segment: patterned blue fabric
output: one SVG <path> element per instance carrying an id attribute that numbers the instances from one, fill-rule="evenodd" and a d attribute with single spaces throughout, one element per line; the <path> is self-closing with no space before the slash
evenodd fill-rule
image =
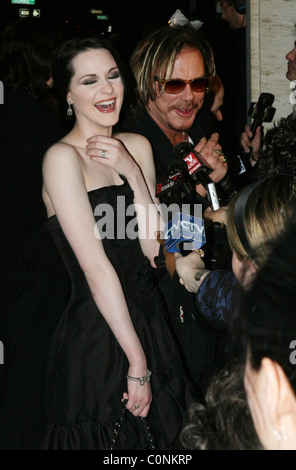
<path id="1" fill-rule="evenodd" d="M 235 294 L 238 282 L 231 270 L 221 270 L 213 270 L 205 279 L 202 283 L 196 295 L 196 306 L 198 310 L 214 328 L 227 328 L 234 305 L 235 301 Z"/>

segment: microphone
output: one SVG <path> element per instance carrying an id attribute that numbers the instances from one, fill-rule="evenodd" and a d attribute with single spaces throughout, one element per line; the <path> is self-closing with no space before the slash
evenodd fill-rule
<path id="1" fill-rule="evenodd" d="M 156 186 L 156 196 L 164 200 L 165 195 L 168 203 L 167 207 L 162 207 L 162 212 L 167 211 L 167 218 L 168 222 L 164 229 L 166 251 L 173 253 L 180 250 L 184 256 L 193 250 L 198 249 L 205 244 L 205 237 L 204 222 L 202 218 L 202 204 L 194 204 L 198 200 L 203 200 L 196 192 L 192 176 L 190 175 L 187 163 L 179 158 L 172 161 L 169 166 L 168 172 L 168 176 L 161 179 Z M 197 210 L 201 211 L 199 213 L 193 212 Z"/>
<path id="2" fill-rule="evenodd" d="M 248 114 L 253 120 L 252 124 L 250 129 L 252 134 L 251 142 L 255 135 L 256 130 L 258 126 L 262 125 L 263 122 L 271 122 L 274 116 L 276 109 L 272 105 L 274 101 L 274 95 L 269 93 L 261 93 L 257 103 L 252 102 L 249 109 Z"/>
<path id="3" fill-rule="evenodd" d="M 201 217 L 196 217 L 191 214 L 191 210 L 200 208 L 194 204 L 196 197 L 196 192 L 191 180 L 186 163 L 182 160 L 174 160 L 169 164 L 168 176 L 159 181 L 156 186 L 156 197 L 162 197 L 167 195 L 169 205 L 162 208 L 162 211 L 167 210 L 167 220 L 169 220 L 164 229 L 165 235 L 165 242 L 166 250 L 170 252 L 181 251 L 185 255 L 187 250 L 191 251 L 200 248 L 205 242 L 204 227 L 204 223 Z M 202 208 L 200 214 L 197 215 L 202 215 Z"/>
<path id="4" fill-rule="evenodd" d="M 182 207 L 182 211 L 175 214 L 165 227 L 164 230 L 165 243 L 166 251 L 173 253 L 186 250 L 191 251 L 195 249 L 200 249 L 206 242 L 204 223 L 203 219 L 192 215 L 184 211 L 184 207 Z"/>
<path id="5" fill-rule="evenodd" d="M 194 193 L 194 189 L 191 181 L 189 175 L 188 170 L 186 165 L 183 161 L 177 160 L 173 160 L 169 166 L 168 172 L 168 176 L 163 178 L 157 183 L 156 188 L 156 197 L 161 198 L 165 195 L 170 202 L 174 202 L 180 204 L 185 200 L 191 203 L 193 202 Z"/>
<path id="6" fill-rule="evenodd" d="M 274 116 L 276 109 L 272 106 L 274 99 L 274 95 L 269 93 L 261 93 L 257 103 L 252 102 L 248 111 L 248 115 L 253 119 L 250 128 L 252 135 L 249 139 L 250 144 L 255 137 L 256 129 L 265 122 L 271 122 Z M 228 161 L 228 170 L 234 179 L 237 190 L 239 190 L 246 185 L 251 183 L 256 176 L 253 173 L 253 169 L 250 163 L 250 153 L 242 152 Z M 253 151 L 252 145 L 249 145 L 249 152 Z"/>
<path id="7" fill-rule="evenodd" d="M 219 200 L 214 182 L 210 179 L 209 175 L 213 170 L 206 161 L 202 155 L 194 150 L 189 143 L 185 142 L 181 142 L 176 145 L 174 149 L 177 156 L 183 160 L 187 164 L 188 172 L 195 184 L 201 184 L 205 188 L 207 192 L 207 196 L 214 211 L 220 208 Z"/>

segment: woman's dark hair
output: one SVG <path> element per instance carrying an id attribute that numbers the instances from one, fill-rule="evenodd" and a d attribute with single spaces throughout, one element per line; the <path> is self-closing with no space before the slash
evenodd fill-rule
<path id="1" fill-rule="evenodd" d="M 181 432 L 181 441 L 185 448 L 193 450 L 261 450 L 262 448 L 254 427 L 250 413 L 244 388 L 244 363 L 235 361 L 224 365 L 212 378 L 205 397 L 205 403 L 197 403 L 190 405 L 188 413 L 188 423 Z"/>
<path id="2" fill-rule="evenodd" d="M 17 21 L 9 27 L 2 40 L 0 54 L 0 78 L 6 88 L 13 90 L 28 92 L 38 99 L 43 97 L 48 90 L 47 82 L 51 77 L 51 64 L 53 53 L 59 42 L 59 32 L 48 22 L 44 21 L 40 18 L 25 18 Z"/>
<path id="3" fill-rule="evenodd" d="M 66 99 L 71 80 L 74 74 L 74 71 L 72 61 L 79 53 L 94 49 L 104 49 L 110 52 L 114 59 L 118 67 L 124 86 L 124 97 L 123 108 L 133 100 L 132 87 L 130 84 L 131 79 L 128 72 L 123 63 L 116 49 L 111 42 L 103 38 L 94 35 L 92 36 L 78 36 L 68 40 L 60 45 L 57 49 L 54 54 L 52 66 L 52 72 L 54 84 L 57 96 L 59 100 L 61 111 L 66 108 L 67 103 Z"/>
<path id="4" fill-rule="evenodd" d="M 296 211 L 294 215 L 286 224 L 285 231 L 280 234 L 277 239 L 271 242 L 268 250 L 270 254 L 258 272 L 250 290 L 243 294 L 240 306 L 233 316 L 231 328 L 235 342 L 239 342 L 245 351 L 248 349 L 252 367 L 257 370 L 260 368 L 262 358 L 267 357 L 277 362 L 283 369 L 289 379 L 294 390 L 296 391 L 296 356 L 294 352 L 296 345 L 296 228 Z"/>

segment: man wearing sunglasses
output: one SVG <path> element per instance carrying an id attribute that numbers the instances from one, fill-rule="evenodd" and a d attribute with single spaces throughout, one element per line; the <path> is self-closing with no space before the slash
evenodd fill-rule
<path id="1" fill-rule="evenodd" d="M 195 145 L 195 150 L 201 153 L 213 170 L 209 177 L 216 183 L 220 181 L 227 174 L 227 164 L 218 141 L 219 137 L 217 133 L 212 133 L 212 124 L 210 116 L 203 106 L 205 95 L 210 88 L 212 79 L 215 73 L 212 51 L 208 43 L 191 27 L 186 25 L 182 27 L 176 26 L 172 27 L 168 26 L 154 31 L 140 42 L 133 52 L 131 59 L 131 67 L 136 80 L 139 99 L 136 109 L 126 113 L 123 123 L 126 130 L 144 135 L 149 139 L 153 149 L 157 181 L 166 176 L 170 162 L 175 159 L 174 148 L 179 142 L 188 141 Z M 202 186 L 198 184 L 197 191 L 204 196 L 206 192 Z"/>
<path id="2" fill-rule="evenodd" d="M 157 182 L 168 176 L 168 169 L 171 162 L 177 158 L 173 148 L 179 143 L 186 141 L 192 143 L 195 149 L 202 155 L 213 170 L 209 176 L 216 184 L 227 174 L 227 164 L 218 141 L 219 137 L 217 133 L 212 133 L 212 121 L 210 115 L 203 106 L 205 95 L 209 89 L 215 72 L 212 50 L 209 45 L 190 25 L 182 26 L 169 26 L 155 30 L 140 42 L 133 52 L 130 63 L 137 85 L 139 100 L 137 107 L 127 112 L 123 124 L 126 130 L 144 135 L 149 139 L 153 150 Z M 168 309 L 172 326 L 194 382 L 199 384 L 203 373 L 215 363 L 217 350 L 215 337 L 205 323 L 201 325 L 202 319 L 194 321 L 194 298 L 182 289 L 178 277 L 171 279 L 165 273 L 161 278 L 161 269 L 158 269 L 159 285 L 163 293 Z M 196 190 L 204 197 L 206 192 L 202 185 L 198 185 Z"/>

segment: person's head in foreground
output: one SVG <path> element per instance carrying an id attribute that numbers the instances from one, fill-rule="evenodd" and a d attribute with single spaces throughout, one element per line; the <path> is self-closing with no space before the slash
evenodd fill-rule
<path id="1" fill-rule="evenodd" d="M 296 205 L 296 177 L 289 175 L 282 175 L 278 174 L 257 182 L 244 188 L 240 193 L 233 197 L 229 204 L 227 214 L 227 233 L 229 242 L 233 252 L 232 263 L 232 268 L 235 275 L 242 286 L 246 288 L 251 284 L 257 271 L 264 262 L 268 254 L 268 246 L 267 242 L 276 238 L 283 229 L 285 224 L 285 220 L 292 214 Z"/>
<path id="2" fill-rule="evenodd" d="M 233 325 L 234 336 L 244 345 L 246 353 L 246 364 L 244 381 L 251 413 L 255 427 L 263 447 L 268 450 L 285 449 L 296 449 L 296 318 L 296 226 L 294 214 L 289 225 L 276 241 L 270 245 L 270 254 L 267 260 L 258 272 L 251 288 L 245 295 L 238 313 L 234 316 Z"/>
<path id="3" fill-rule="evenodd" d="M 212 378 L 205 397 L 205 403 L 200 402 L 192 404 L 189 409 L 188 418 L 188 423 L 182 431 L 181 436 L 182 442 L 186 449 L 199 450 L 261 450 L 262 448 L 253 424 L 248 405 L 244 388 L 244 365 L 241 361 L 227 364 L 220 369 Z"/>

